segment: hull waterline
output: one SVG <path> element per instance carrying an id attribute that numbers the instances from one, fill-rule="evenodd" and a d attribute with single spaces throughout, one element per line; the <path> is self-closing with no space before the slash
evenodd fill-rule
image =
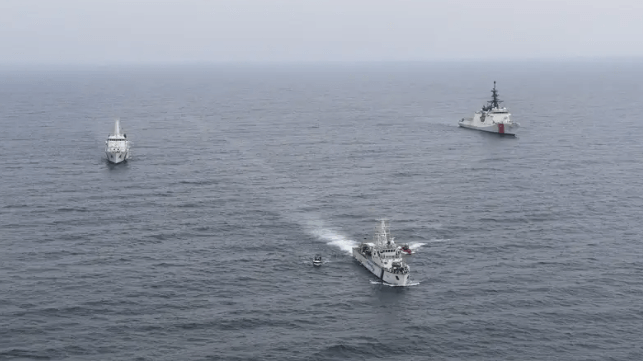
<path id="1" fill-rule="evenodd" d="M 497 134 L 499 135 L 516 136 L 516 132 L 512 129 L 508 129 L 508 127 L 504 127 L 504 132 L 501 133 L 497 126 L 495 125 L 487 127 L 480 127 L 472 126 L 464 124 L 461 122 L 460 124 L 459 122 L 459 127 L 466 128 L 464 129 L 476 130 L 489 133 Z"/>

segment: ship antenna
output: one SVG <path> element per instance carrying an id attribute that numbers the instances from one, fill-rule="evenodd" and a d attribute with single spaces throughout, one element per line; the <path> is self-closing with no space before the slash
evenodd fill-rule
<path id="1" fill-rule="evenodd" d="M 499 104 L 503 102 L 498 98 L 498 93 L 496 87 L 496 81 L 494 81 L 494 86 L 491 92 L 492 92 L 492 100 L 487 103 L 490 105 L 490 108 L 500 108 L 500 106 Z"/>

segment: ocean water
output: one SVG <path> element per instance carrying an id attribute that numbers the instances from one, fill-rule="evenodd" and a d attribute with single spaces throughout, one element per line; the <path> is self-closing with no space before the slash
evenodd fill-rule
<path id="1" fill-rule="evenodd" d="M 643 160 L 643 66 L 637 62 L 519 63 L 441 63 L 177 66 L 23 69 L 0 69 L 1 182 L 0 191 L 0 360 L 642 360 L 641 329 L 643 322 Z M 415 287 L 388 287 L 350 258 L 350 247 L 372 234 L 377 218 L 389 218 L 395 239 L 410 243 L 417 252 L 408 258 Z M 469 116 L 488 99 L 495 79 L 501 97 L 521 126 L 518 137 L 503 137 L 457 128 L 458 119 Z M 102 148 L 117 116 L 132 143 L 132 157 L 126 164 L 108 165 Z M 315 269 L 310 260 L 319 252 L 327 262 Z"/>

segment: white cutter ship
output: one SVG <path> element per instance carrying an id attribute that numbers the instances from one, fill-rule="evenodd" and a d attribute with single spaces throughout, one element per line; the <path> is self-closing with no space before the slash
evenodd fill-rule
<path id="1" fill-rule="evenodd" d="M 494 86 L 492 90 L 492 99 L 480 110 L 475 113 L 473 118 L 464 118 L 459 121 L 459 126 L 466 128 L 499 134 L 515 136 L 519 124 L 512 121 L 511 116 L 507 108 L 499 106 L 502 102 L 498 97 L 498 93 L 496 89 L 496 83 L 494 80 Z"/>
<path id="2" fill-rule="evenodd" d="M 121 133 L 120 124 L 120 119 L 115 120 L 114 130 L 113 134 L 109 135 L 106 141 L 106 146 L 105 151 L 107 156 L 107 160 L 112 163 L 117 164 L 129 159 L 130 153 L 130 143 L 127 139 L 125 133 Z"/>
<path id="3" fill-rule="evenodd" d="M 388 220 L 380 220 L 380 223 L 376 229 L 372 243 L 364 242 L 352 249 L 352 253 L 355 259 L 371 272 L 384 282 L 398 286 L 404 286 L 408 284 L 410 268 L 404 261 L 402 256 L 401 249 L 390 235 Z"/>

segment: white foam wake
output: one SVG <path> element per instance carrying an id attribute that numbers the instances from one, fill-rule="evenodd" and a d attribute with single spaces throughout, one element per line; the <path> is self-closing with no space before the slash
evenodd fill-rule
<path id="1" fill-rule="evenodd" d="M 419 242 L 415 242 L 413 243 L 409 243 L 409 248 L 414 252 L 415 252 L 420 248 L 425 245 L 427 244 L 425 243 Z"/>
<path id="2" fill-rule="evenodd" d="M 359 243 L 346 237 L 342 235 L 338 232 L 328 228 L 322 227 L 315 227 L 310 230 L 310 233 L 321 240 L 325 241 L 329 245 L 336 247 L 350 255 L 352 252 L 352 248 Z"/>
<path id="3" fill-rule="evenodd" d="M 429 243 L 437 243 L 449 241 L 449 239 L 433 239 L 425 242 L 417 242 L 409 243 L 409 247 L 413 252 L 414 253 L 418 250 L 423 246 L 427 245 Z"/>
<path id="4" fill-rule="evenodd" d="M 432 239 L 427 242 L 433 243 L 446 242 L 450 240 L 451 239 Z"/>

